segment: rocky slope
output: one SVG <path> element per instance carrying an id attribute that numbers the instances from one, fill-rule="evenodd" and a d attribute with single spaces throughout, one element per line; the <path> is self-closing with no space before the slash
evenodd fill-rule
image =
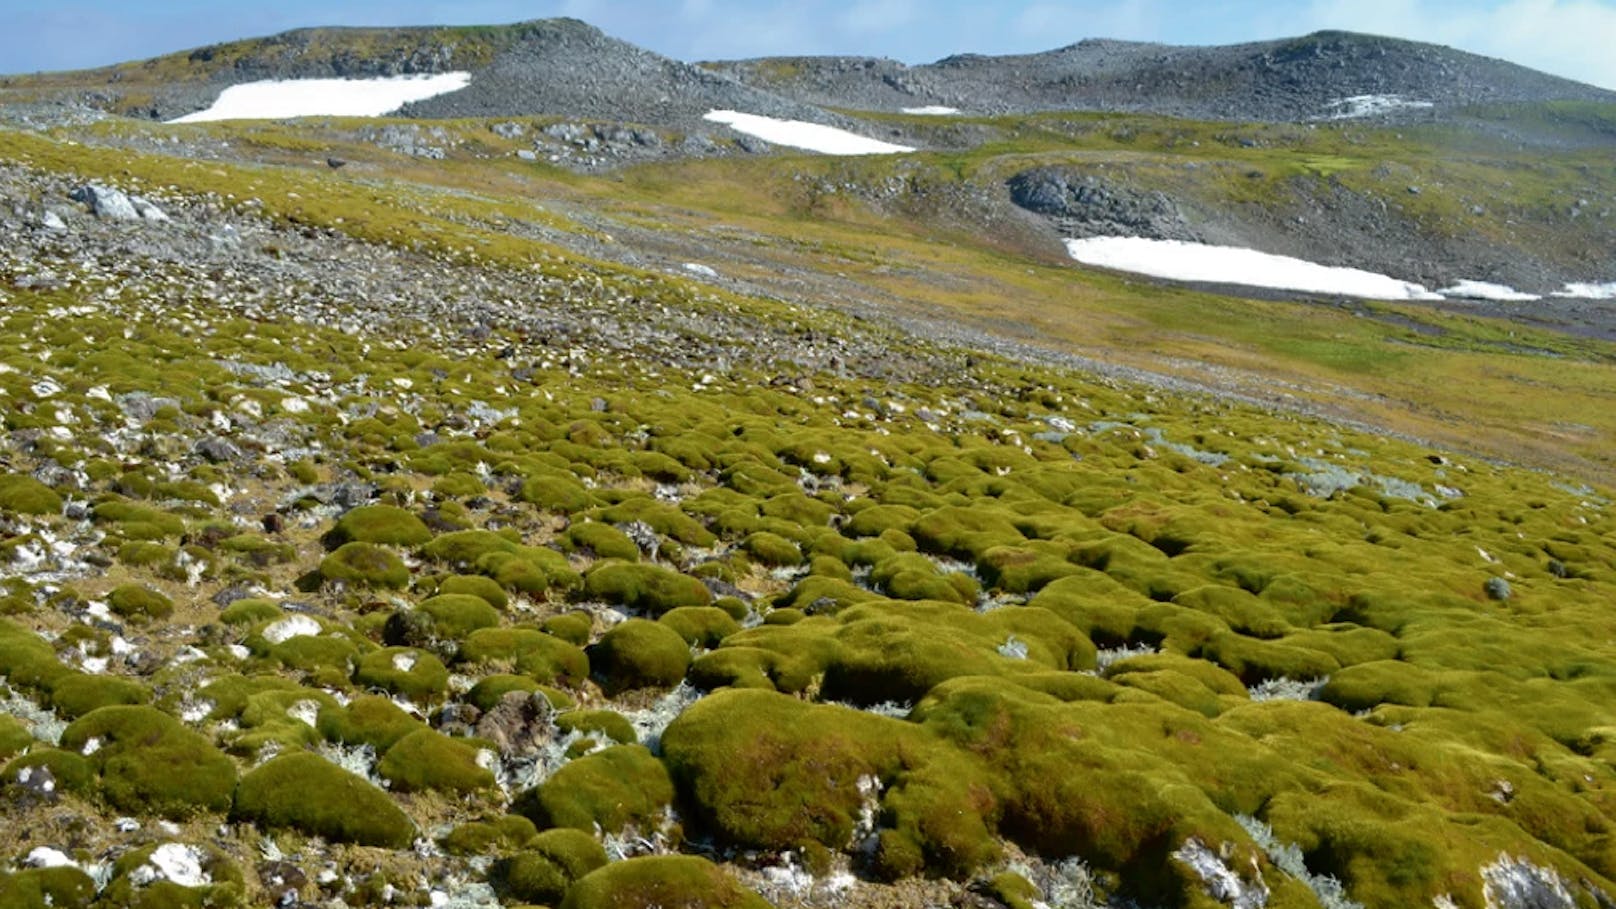
<path id="1" fill-rule="evenodd" d="M 1299 122 L 1345 116 L 1417 121 L 1444 117 L 1457 108 L 1484 103 L 1578 100 L 1613 101 L 1614 93 L 1446 47 L 1344 32 L 1323 32 L 1294 39 L 1215 47 L 1187 47 L 1093 39 L 1044 53 L 1002 56 L 962 55 L 915 67 L 889 60 L 860 58 L 780 58 L 706 64 L 711 69 L 763 89 L 820 106 L 887 111 L 934 106 L 954 107 L 966 113 L 997 114 L 1065 110 L 1146 112 L 1202 119 Z M 1381 106 L 1347 100 L 1372 96 L 1418 106 Z"/>

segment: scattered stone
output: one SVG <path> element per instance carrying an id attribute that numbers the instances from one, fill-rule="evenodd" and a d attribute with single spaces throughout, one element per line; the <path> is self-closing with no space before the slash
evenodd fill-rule
<path id="1" fill-rule="evenodd" d="M 85 203 L 96 217 L 109 220 L 122 220 L 131 221 L 140 220 L 141 215 L 128 195 L 118 190 L 95 184 L 85 184 L 73 192 L 70 197 L 75 201 Z"/>

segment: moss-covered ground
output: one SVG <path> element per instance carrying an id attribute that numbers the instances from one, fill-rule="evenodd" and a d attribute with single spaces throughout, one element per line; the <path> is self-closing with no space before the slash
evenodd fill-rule
<path id="1" fill-rule="evenodd" d="M 582 300 L 606 287 L 648 310 L 690 305 L 682 329 L 619 349 L 569 350 L 522 326 L 470 324 L 451 308 L 390 318 L 271 319 L 191 285 L 158 294 L 67 262 L 49 286 L 2 273 L 0 641 L 0 760 L 0 894 L 87 901 L 79 878 L 48 879 L 20 861 L 45 844 L 86 866 L 126 856 L 101 905 L 140 891 L 147 848 L 178 840 L 203 850 L 209 883 L 142 890 L 150 905 L 267 904 L 294 865 L 303 899 L 430 906 L 437 891 L 485 884 L 508 905 L 740 905 L 810 903 L 764 867 L 839 881 L 868 903 L 977 882 L 1022 901 L 1057 877 L 1145 905 L 1214 906 L 1204 876 L 1184 858 L 1199 843 L 1281 907 L 1319 906 L 1330 878 L 1359 906 L 1486 905 L 1486 869 L 1508 856 L 1592 907 L 1616 892 L 1616 520 L 1602 476 L 1611 349 L 1543 335 L 1555 358 L 1496 349 L 1499 324 L 1419 312 L 1452 342 L 1411 356 L 1387 324 L 1323 310 L 1132 287 L 979 248 L 928 252 L 904 229 L 866 248 L 875 216 L 793 217 L 802 244 L 843 243 L 850 272 L 883 295 L 882 262 L 977 272 L 982 287 L 1016 290 L 995 312 L 1030 332 L 1090 330 L 1179 358 L 1237 341 L 1221 361 L 1350 389 L 1360 417 L 1395 416 L 1418 402 L 1434 416 L 1390 420 L 1393 429 L 1435 429 L 1461 419 L 1524 438 L 1541 422 L 1575 418 L 1599 441 L 1549 443 L 1541 451 L 1588 468 L 1582 478 L 1527 469 L 1223 396 L 1162 388 L 924 340 L 843 317 L 587 260 L 493 227 L 496 210 L 437 186 L 371 183 L 279 165 L 208 165 L 0 133 L 15 169 L 161 187 L 169 199 L 250 195 L 269 230 L 323 230 L 352 255 L 405 247 L 423 269 L 475 268 L 572 282 Z M 884 343 L 887 357 L 805 367 L 747 354 L 692 364 L 677 353 L 705 338 L 702 318 L 738 313 L 766 332 Z M 567 190 L 643 212 L 740 179 L 698 163 L 675 192 L 644 172 Z M 743 224 L 763 224 L 753 201 L 710 205 Z M 1056 311 L 1073 297 L 1094 303 L 1088 329 Z M 490 165 L 490 195 L 517 178 Z M 534 319 L 562 301 L 533 293 Z"/>

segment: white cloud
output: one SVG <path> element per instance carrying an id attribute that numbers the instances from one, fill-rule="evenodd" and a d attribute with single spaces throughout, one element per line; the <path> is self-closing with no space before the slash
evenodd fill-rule
<path id="1" fill-rule="evenodd" d="M 1435 0 L 1314 0 L 1296 20 L 1298 31 L 1334 28 L 1375 33 L 1449 45 L 1616 90 L 1616 55 L 1610 50 L 1616 42 L 1616 5 L 1600 0 L 1511 0 L 1483 5 L 1442 3 Z"/>

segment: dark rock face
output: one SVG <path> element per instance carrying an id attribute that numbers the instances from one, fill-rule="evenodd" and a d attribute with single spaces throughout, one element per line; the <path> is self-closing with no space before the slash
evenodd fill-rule
<path id="1" fill-rule="evenodd" d="M 1068 169 L 1042 168 L 1015 175 L 1007 184 L 1013 202 L 1020 207 L 1047 217 L 1065 237 L 1132 236 L 1159 239 L 1198 241 L 1203 238 L 1188 223 L 1178 204 L 1161 192 L 1141 192 L 1111 185 L 1094 175 L 1082 175 Z"/>

